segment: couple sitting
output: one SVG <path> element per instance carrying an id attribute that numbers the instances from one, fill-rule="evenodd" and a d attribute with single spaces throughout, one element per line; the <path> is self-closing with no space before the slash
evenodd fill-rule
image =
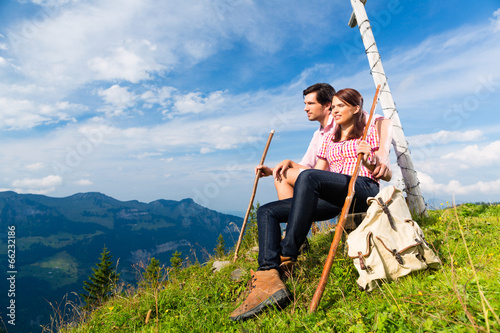
<path id="1" fill-rule="evenodd" d="M 299 254 L 299 249 L 305 240 L 313 221 L 320 221 L 330 219 L 338 215 L 341 211 L 347 195 L 349 182 L 354 171 L 358 154 L 363 154 L 362 163 L 355 187 L 353 211 L 358 212 L 366 211 L 368 207 L 366 201 L 368 197 L 375 196 L 379 191 L 379 179 L 390 180 L 392 173 L 388 167 L 388 151 L 390 132 L 381 119 L 370 125 L 365 142 L 361 140 L 368 116 L 363 110 L 363 98 L 355 89 L 344 89 L 335 93 L 332 86 L 325 84 L 315 84 L 304 91 L 305 110 L 312 121 L 316 110 L 332 113 L 327 117 L 332 129 L 326 133 L 324 124 L 315 134 L 319 133 L 323 136 L 321 144 L 317 149 L 312 141 L 308 151 L 316 149 L 317 161 L 312 166 L 287 160 L 279 164 L 273 169 L 260 165 L 255 170 L 263 176 L 274 175 L 275 182 L 280 200 L 261 206 L 257 213 L 259 251 L 257 272 L 252 272 L 252 285 L 250 293 L 246 299 L 231 315 L 232 320 L 243 320 L 256 315 L 268 306 L 277 305 L 284 308 L 290 300 L 290 294 L 280 277 L 280 266 L 294 262 Z M 280 223 L 287 223 L 285 238 L 281 238 Z"/>

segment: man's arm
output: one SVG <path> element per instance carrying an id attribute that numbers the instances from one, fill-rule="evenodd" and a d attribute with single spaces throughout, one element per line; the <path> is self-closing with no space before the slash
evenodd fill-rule
<path id="1" fill-rule="evenodd" d="M 255 167 L 255 172 L 256 176 L 258 173 L 260 178 L 265 177 L 272 175 L 273 172 L 273 168 L 270 168 L 264 165 L 259 165 Z"/>
<path id="2" fill-rule="evenodd" d="M 322 138 L 319 129 L 314 132 L 313 137 L 312 137 L 307 150 L 302 159 L 298 164 L 305 167 L 303 168 L 305 169 L 310 168 L 314 168 L 317 161 L 317 157 L 318 151 L 322 142 Z"/>

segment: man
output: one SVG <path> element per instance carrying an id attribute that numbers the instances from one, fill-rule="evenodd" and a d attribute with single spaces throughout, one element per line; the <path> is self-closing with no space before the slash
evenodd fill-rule
<path id="1" fill-rule="evenodd" d="M 318 159 L 317 155 L 323 141 L 324 136 L 334 131 L 335 127 L 335 123 L 331 113 L 331 103 L 335 90 L 329 83 L 317 83 L 303 90 L 304 104 L 305 104 L 304 111 L 307 113 L 308 121 L 318 121 L 320 125 L 319 129 L 314 132 L 312 139 L 306 152 L 302 159 L 298 164 L 305 169 L 314 168 Z M 291 169 L 292 164 L 296 164 L 289 160 L 284 160 L 272 168 L 262 165 L 256 166 L 256 173 L 260 172 L 261 177 L 273 175 L 275 185 L 279 201 L 293 197 L 293 187 L 298 175 L 298 168 Z M 391 125 L 391 121 L 380 116 L 375 118 L 380 138 L 380 148 L 375 154 L 375 161 L 376 167 L 373 173 L 375 178 L 380 179 L 385 178 L 390 171 L 389 151 L 392 138 Z"/>

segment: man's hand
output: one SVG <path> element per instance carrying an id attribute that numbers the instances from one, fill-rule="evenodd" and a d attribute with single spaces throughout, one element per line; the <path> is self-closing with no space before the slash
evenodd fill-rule
<path id="1" fill-rule="evenodd" d="M 255 172 L 256 176 L 258 173 L 259 177 L 265 177 L 269 176 L 273 174 L 273 169 L 270 168 L 264 165 L 259 165 L 255 167 Z"/>

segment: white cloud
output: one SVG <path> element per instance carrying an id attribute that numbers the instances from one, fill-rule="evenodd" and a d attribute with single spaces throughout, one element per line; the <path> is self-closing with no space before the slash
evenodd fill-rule
<path id="1" fill-rule="evenodd" d="M 459 180 L 451 180 L 446 184 L 437 183 L 430 175 L 420 172 L 418 172 L 418 178 L 421 184 L 421 188 L 423 192 L 433 193 L 440 196 L 447 195 L 466 195 L 470 196 L 482 194 L 492 195 L 496 195 L 500 194 L 500 179 L 489 181 L 479 181 L 475 183 L 467 185 L 463 185 Z"/>
<path id="2" fill-rule="evenodd" d="M 156 152 L 146 152 L 136 155 L 134 155 L 132 156 L 138 159 L 143 159 L 151 157 L 162 156 L 162 153 Z"/>
<path id="3" fill-rule="evenodd" d="M 422 147 L 431 146 L 446 145 L 452 142 L 464 142 L 475 141 L 479 140 L 483 138 L 483 134 L 481 130 L 457 131 L 451 131 L 441 130 L 441 131 L 429 134 L 425 134 L 407 137 L 407 139 L 410 143 L 410 146 L 415 148 Z"/>
<path id="4" fill-rule="evenodd" d="M 31 0 L 32 3 L 42 6 L 51 7 L 56 7 L 78 2 L 79 0 Z"/>
<path id="5" fill-rule="evenodd" d="M 43 169 L 46 165 L 45 163 L 41 162 L 35 162 L 37 163 L 30 164 L 26 166 L 26 169 L 34 171 L 37 170 Z"/>
<path id="6" fill-rule="evenodd" d="M 500 8 L 493 13 L 494 18 L 492 19 L 490 19 L 492 23 L 493 27 L 493 31 L 496 32 L 500 32 Z"/>
<path id="7" fill-rule="evenodd" d="M 183 114 L 207 112 L 207 113 L 215 110 L 221 107 L 225 101 L 222 91 L 216 91 L 210 93 L 204 98 L 200 92 L 192 92 L 185 95 L 176 96 L 174 106 L 178 113 Z"/>
<path id="8" fill-rule="evenodd" d="M 210 148 L 202 147 L 200 151 L 201 154 L 205 154 L 213 152 L 214 150 Z"/>
<path id="9" fill-rule="evenodd" d="M 98 93 L 108 105 L 101 110 L 109 114 L 119 115 L 126 109 L 134 106 L 137 96 L 129 91 L 127 87 L 121 87 L 118 85 L 114 85 L 107 89 L 99 89 Z"/>
<path id="10" fill-rule="evenodd" d="M 449 160 L 454 162 L 459 161 L 469 166 L 474 166 L 487 167 L 491 165 L 496 165 L 500 164 L 500 141 L 495 141 L 485 146 L 471 145 L 466 147 L 458 151 L 447 154 L 442 157 L 445 160 Z"/>
<path id="11" fill-rule="evenodd" d="M 23 129 L 29 129 L 42 124 L 47 124 L 73 120 L 72 114 L 73 115 L 81 114 L 80 113 L 87 108 L 81 105 L 73 104 L 66 102 L 59 102 L 52 104 L 37 104 L 28 100 L 22 100 L 0 97 L 0 110 L 3 110 L 0 114 L 0 128 L 12 130 Z"/>
<path id="12" fill-rule="evenodd" d="M 173 95 L 177 90 L 176 88 L 167 86 L 161 87 L 153 87 L 149 90 L 143 93 L 140 97 L 143 100 L 148 104 L 156 104 L 165 107 L 171 104 L 172 102 L 171 100 Z"/>
<path id="13" fill-rule="evenodd" d="M 56 186 L 61 185 L 63 181 L 62 177 L 55 175 L 50 175 L 43 178 L 26 178 L 18 180 L 13 180 L 12 185 L 17 193 L 29 193 L 44 194 L 55 191 Z"/>
<path id="14" fill-rule="evenodd" d="M 153 62 L 149 62 L 141 56 L 123 47 L 119 47 L 116 49 L 111 51 L 109 56 L 105 57 L 95 57 L 89 60 L 88 63 L 89 69 L 95 72 L 95 79 L 100 80 L 112 80 L 119 79 L 128 81 L 135 83 L 150 78 L 149 73 L 161 70 L 163 66 L 158 65 Z"/>
<path id="15" fill-rule="evenodd" d="M 82 179 L 78 180 L 74 182 L 76 185 L 83 186 L 89 186 L 93 185 L 93 182 L 91 180 L 85 179 Z"/>

